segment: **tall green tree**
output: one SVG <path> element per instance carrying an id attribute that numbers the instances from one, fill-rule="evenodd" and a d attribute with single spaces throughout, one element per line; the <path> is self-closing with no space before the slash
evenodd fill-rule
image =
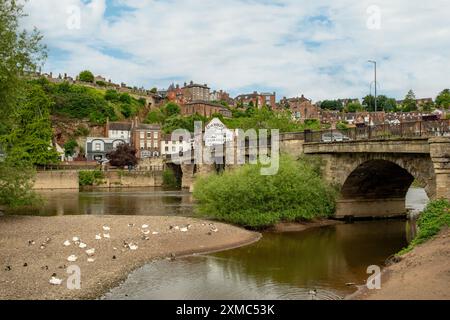
<path id="1" fill-rule="evenodd" d="M 88 70 L 83 70 L 85 71 L 80 72 L 79 76 L 79 80 L 84 82 L 88 82 L 93 83 L 94 81 L 94 76 L 92 72 Z"/>
<path id="2" fill-rule="evenodd" d="M 341 111 L 343 109 L 343 105 L 341 101 L 337 100 L 326 100 L 322 102 L 320 106 L 322 109 L 331 110 Z"/>
<path id="3" fill-rule="evenodd" d="M 20 154 L 25 155 L 26 151 L 17 145 L 18 139 L 21 135 L 19 127 L 23 126 L 30 110 L 31 104 L 24 103 L 23 98 L 26 94 L 25 76 L 30 72 L 34 72 L 47 56 L 46 48 L 41 42 L 42 37 L 36 29 L 31 32 L 19 29 L 19 20 L 25 16 L 22 5 L 13 0 L 1 0 L 0 5 L 0 136 L 0 145 L 6 156 L 4 160 L 0 162 L 0 204 L 13 206 L 33 203 L 36 198 L 31 188 L 34 171 L 29 157 L 25 156 L 21 157 Z M 33 126 L 26 122 L 27 129 Z M 51 148 L 49 139 L 46 148 Z M 37 120 L 36 129 L 40 127 Z"/>
<path id="4" fill-rule="evenodd" d="M 409 90 L 402 103 L 402 110 L 405 112 L 417 111 L 417 103 L 415 95 L 413 91 L 414 90 Z"/>
<path id="5" fill-rule="evenodd" d="M 450 107 L 450 89 L 444 89 L 436 98 L 435 102 L 436 106 L 440 108 L 449 109 Z"/>

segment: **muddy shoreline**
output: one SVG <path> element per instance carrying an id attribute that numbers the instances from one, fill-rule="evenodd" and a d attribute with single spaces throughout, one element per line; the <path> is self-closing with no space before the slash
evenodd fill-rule
<path id="1" fill-rule="evenodd" d="M 71 216 L 49 217 L 15 216 L 2 216 L 0 220 L 0 299 L 39 300 L 97 299 L 126 279 L 131 272 L 146 264 L 159 259 L 175 259 L 189 255 L 213 252 L 230 249 L 250 244 L 261 239 L 261 234 L 225 224 L 192 218 L 128 216 Z M 71 290 L 67 289 L 67 280 L 70 276 L 65 270 L 72 265 L 79 266 L 81 274 L 81 290 Z M 59 285 L 52 285 L 49 281 L 53 276 L 63 282 Z M 95 248 L 95 253 L 91 258 L 87 255 L 86 250 Z M 77 256 L 77 261 L 69 262 L 68 257 L 72 255 Z M 81 242 L 74 243 L 73 237 L 79 238 Z M 86 248 L 80 248 L 80 243 L 86 244 Z M 105 231 L 103 226 L 110 230 Z M 101 239 L 97 240 L 99 234 Z"/>

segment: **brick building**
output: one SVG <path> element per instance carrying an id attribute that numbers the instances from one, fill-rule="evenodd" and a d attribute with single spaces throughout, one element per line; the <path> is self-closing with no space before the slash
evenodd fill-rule
<path id="1" fill-rule="evenodd" d="M 265 106 L 276 108 L 276 94 L 275 92 L 271 93 L 259 93 L 255 91 L 253 93 L 249 94 L 244 94 L 240 95 L 235 98 L 235 102 L 245 107 L 249 107 L 247 106 L 252 105 L 257 108 L 259 109 Z"/>
<path id="2" fill-rule="evenodd" d="M 136 156 L 141 159 L 143 158 L 158 157 L 161 155 L 161 127 L 157 125 L 141 124 L 136 122 L 133 128 L 132 133 L 132 145 L 136 148 L 137 152 Z"/>
<path id="3" fill-rule="evenodd" d="M 316 105 L 312 104 L 312 101 L 304 97 L 302 93 L 301 97 L 289 98 L 284 97 L 280 102 L 277 110 L 291 110 L 293 119 L 303 121 L 309 119 L 320 119 L 320 113 L 321 109 Z"/>
<path id="4" fill-rule="evenodd" d="M 183 88 L 181 88 L 184 100 L 187 103 L 195 101 L 210 101 L 210 88 L 206 85 L 208 84 L 201 85 L 203 84 L 197 84 L 192 81 L 189 84 L 185 83 Z"/>
<path id="5" fill-rule="evenodd" d="M 181 115 L 186 116 L 192 115 L 196 113 L 202 116 L 206 117 L 210 117 L 215 114 L 221 114 L 225 117 L 231 118 L 232 114 L 230 110 L 223 106 L 219 104 L 209 102 L 199 101 L 195 101 L 193 102 L 187 103 L 181 106 Z"/>

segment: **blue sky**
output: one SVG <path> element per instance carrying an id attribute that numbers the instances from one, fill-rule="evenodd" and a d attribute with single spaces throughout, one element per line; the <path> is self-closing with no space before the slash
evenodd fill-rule
<path id="1" fill-rule="evenodd" d="M 27 29 L 35 26 L 40 29 L 49 48 L 49 56 L 43 71 L 75 75 L 85 68 L 119 83 L 123 82 L 135 86 L 166 88 L 172 82 L 194 81 L 208 84 L 213 89 L 223 89 L 234 95 L 254 91 L 277 92 L 277 97 L 304 95 L 315 101 L 334 98 L 361 97 L 368 93 L 373 77 L 373 68 L 366 60 L 373 59 L 378 60 L 379 92 L 400 99 L 412 88 L 418 97 L 435 97 L 441 90 L 450 86 L 450 26 L 448 22 L 449 2 L 445 0 L 427 1 L 362 1 L 338 0 L 332 1 L 261 0 L 29 0 L 25 7 L 29 16 L 22 23 Z"/>

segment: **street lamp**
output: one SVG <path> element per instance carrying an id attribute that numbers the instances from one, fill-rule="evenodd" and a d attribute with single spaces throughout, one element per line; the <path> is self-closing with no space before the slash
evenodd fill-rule
<path id="1" fill-rule="evenodd" d="M 377 112 L 377 62 L 373 60 L 368 60 L 369 63 L 373 63 L 374 65 L 374 72 L 375 82 L 374 80 L 375 84 L 375 112 Z"/>

